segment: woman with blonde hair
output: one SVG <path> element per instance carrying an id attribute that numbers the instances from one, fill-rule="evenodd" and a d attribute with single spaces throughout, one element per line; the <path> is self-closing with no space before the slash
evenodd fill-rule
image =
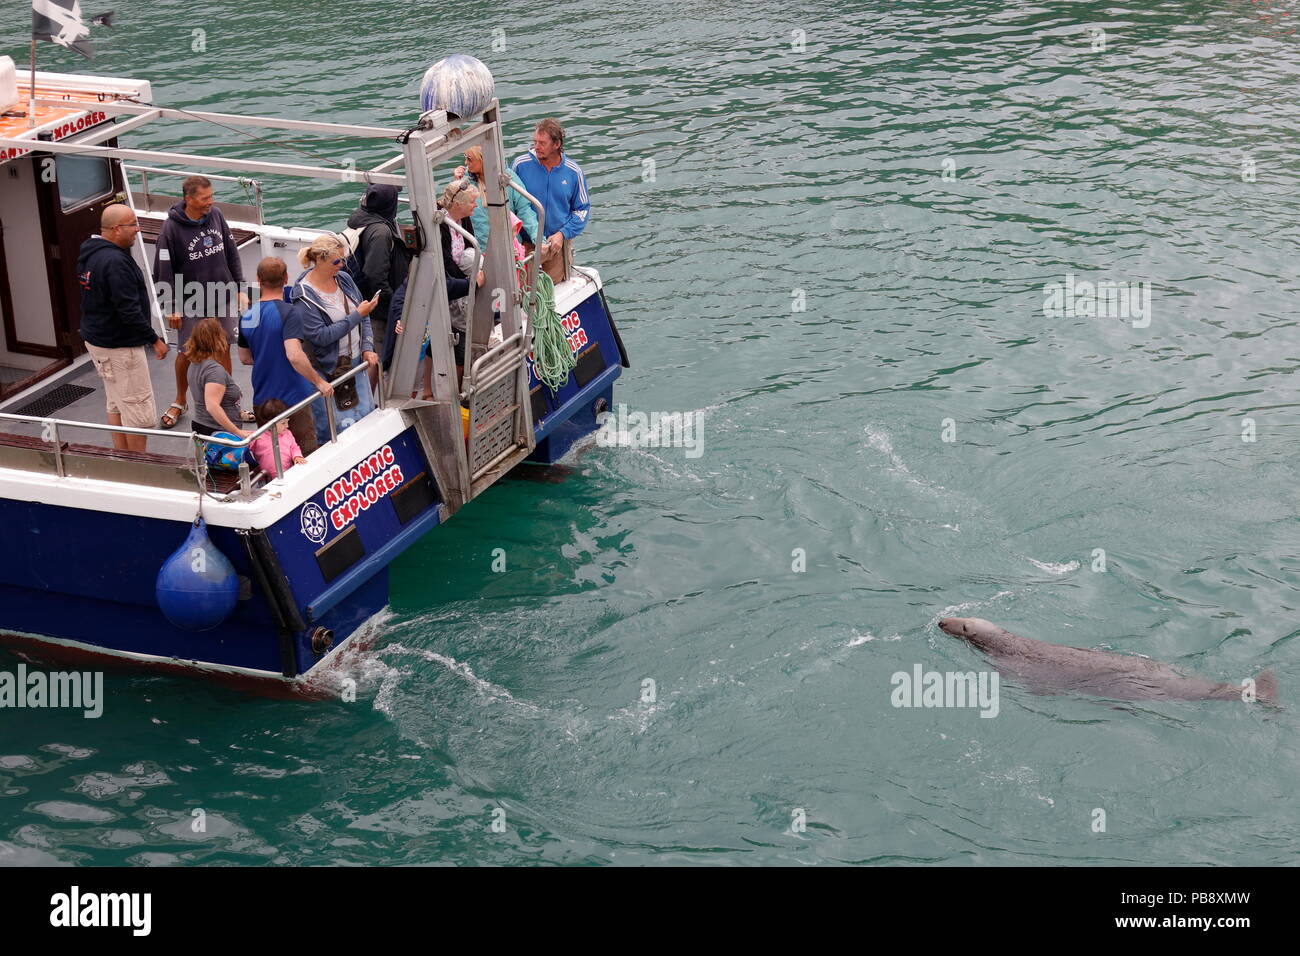
<path id="1" fill-rule="evenodd" d="M 199 434 L 210 435 L 222 430 L 246 438 L 252 432 L 240 428 L 234 423 L 243 420 L 239 408 L 241 390 L 218 360 L 220 356 L 229 355 L 229 343 L 221 321 L 210 317 L 197 322 L 183 351 L 188 361 L 187 382 L 193 405 L 193 430 Z"/>
<path id="2" fill-rule="evenodd" d="M 284 324 L 284 339 L 296 338 L 304 342 L 304 350 L 316 371 L 329 382 L 364 362 L 377 369 L 379 359 L 373 348 L 373 334 L 368 316 L 379 302 L 379 293 L 369 300 L 364 299 L 351 276 L 343 268 L 346 256 L 344 244 L 337 236 L 327 234 L 319 237 L 297 255 L 305 270 L 294 283 L 290 299 L 293 308 Z M 357 374 L 333 390 L 333 395 L 325 400 L 335 402 L 335 431 L 345 430 L 374 409 L 368 374 Z M 311 404 L 318 440 L 322 445 L 330 440 L 328 413 L 322 401 Z"/>
<path id="3" fill-rule="evenodd" d="M 457 179 L 448 185 L 438 201 L 439 208 L 445 209 L 448 218 L 477 238 L 471 219 L 479 194 L 476 186 L 468 179 Z M 445 272 L 448 279 L 468 279 L 473 270 L 475 250 L 460 233 L 450 229 L 445 221 L 439 224 Z M 456 335 L 454 350 L 458 371 L 464 366 L 467 299 L 457 299 L 449 303 L 452 327 Z M 481 268 L 475 279 L 477 287 L 482 288 L 486 279 Z"/>
<path id="4" fill-rule="evenodd" d="M 537 232 L 537 217 L 533 206 L 516 190 L 506 189 L 507 209 L 517 217 L 521 225 L 517 235 L 522 242 L 532 243 Z M 470 177 L 472 182 L 481 187 L 484 174 L 482 145 L 474 144 L 467 148 L 464 155 L 465 164 L 455 170 L 455 179 Z M 477 203 L 471 216 L 474 234 L 486 250 L 489 238 L 489 218 L 484 204 Z M 511 181 L 521 189 L 525 188 L 517 175 L 510 171 Z"/>

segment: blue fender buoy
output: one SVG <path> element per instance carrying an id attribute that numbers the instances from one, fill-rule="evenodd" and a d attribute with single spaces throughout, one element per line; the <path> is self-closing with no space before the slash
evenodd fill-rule
<path id="1" fill-rule="evenodd" d="M 163 614 L 174 625 L 187 631 L 204 631 L 217 627 L 226 620 L 234 609 L 238 598 L 239 586 L 237 573 L 229 560 L 209 539 L 203 519 L 197 517 L 187 539 L 161 566 L 156 581 L 156 597 Z"/>
<path id="2" fill-rule="evenodd" d="M 464 54 L 451 54 L 431 66 L 424 75 L 420 92 L 423 111 L 442 109 L 460 119 L 481 115 L 490 105 L 494 97 L 494 79 L 489 69 L 477 58 Z"/>

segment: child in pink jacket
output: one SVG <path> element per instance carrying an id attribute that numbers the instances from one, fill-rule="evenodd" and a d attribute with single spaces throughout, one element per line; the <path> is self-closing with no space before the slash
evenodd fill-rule
<path id="1" fill-rule="evenodd" d="M 282 471 L 286 471 L 295 464 L 305 464 L 306 460 L 294 436 L 288 428 L 287 420 L 278 422 L 273 430 L 260 435 L 251 445 L 252 453 L 263 471 L 272 476 L 276 474 L 275 457 L 272 448 L 278 446 Z M 280 399 L 269 399 L 256 406 L 255 414 L 258 427 L 262 427 L 273 419 L 287 410 L 287 405 Z"/>

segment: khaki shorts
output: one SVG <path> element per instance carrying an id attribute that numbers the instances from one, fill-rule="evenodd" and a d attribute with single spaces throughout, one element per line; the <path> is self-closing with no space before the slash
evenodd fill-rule
<path id="1" fill-rule="evenodd" d="M 156 429 L 158 422 L 145 347 L 115 348 L 103 348 L 85 343 L 96 369 L 105 386 L 107 414 L 121 416 L 123 426 Z"/>
<path id="2" fill-rule="evenodd" d="M 557 284 L 567 280 L 572 275 L 573 255 L 573 244 L 572 240 L 565 238 L 562 242 L 561 250 L 543 251 L 541 257 L 542 268 Z M 533 246 L 525 244 L 530 270 L 532 265 Z"/>

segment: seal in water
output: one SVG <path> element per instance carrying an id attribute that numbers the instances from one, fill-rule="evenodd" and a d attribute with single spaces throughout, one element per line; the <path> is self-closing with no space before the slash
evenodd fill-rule
<path id="1" fill-rule="evenodd" d="M 1169 664 L 1145 658 L 1104 651 L 1051 644 L 1019 636 L 980 618 L 943 618 L 938 625 L 945 633 L 963 640 L 986 653 L 1001 673 L 1018 678 L 1036 693 L 1075 692 L 1122 700 L 1244 700 L 1245 687 L 1182 674 Z M 1265 670 L 1255 677 L 1255 696 L 1264 703 L 1276 706 L 1277 682 L 1273 671 Z"/>

